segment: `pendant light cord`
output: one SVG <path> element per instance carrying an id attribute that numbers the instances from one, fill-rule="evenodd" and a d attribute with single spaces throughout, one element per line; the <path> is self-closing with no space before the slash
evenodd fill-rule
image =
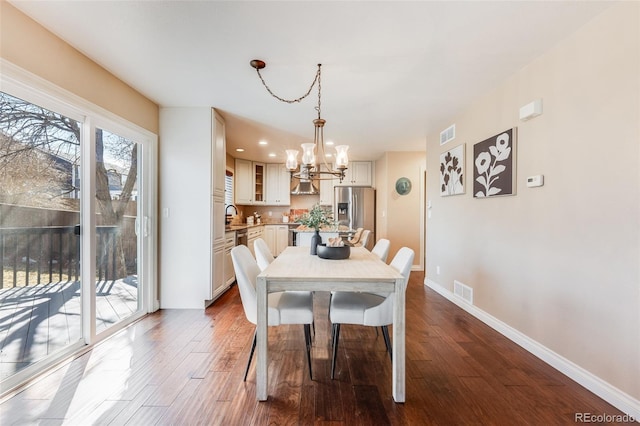
<path id="1" fill-rule="evenodd" d="M 317 81 L 318 84 L 318 103 L 315 108 L 318 113 L 318 118 L 320 118 L 321 100 L 321 64 L 318 64 L 318 69 L 313 81 L 310 86 L 307 92 L 302 96 L 298 98 L 290 100 L 282 98 L 275 94 L 269 87 L 266 83 L 260 72 L 260 68 L 256 67 L 256 71 L 263 85 L 266 89 L 272 96 L 280 101 L 291 104 L 293 103 L 297 103 L 308 97 Z"/>

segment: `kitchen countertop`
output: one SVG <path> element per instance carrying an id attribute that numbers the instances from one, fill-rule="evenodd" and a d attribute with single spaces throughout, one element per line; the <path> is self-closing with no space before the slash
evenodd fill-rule
<path id="1" fill-rule="evenodd" d="M 243 230 L 260 226 L 269 225 L 290 225 L 299 226 L 299 223 L 295 223 L 289 222 L 288 223 L 282 222 L 268 222 L 264 223 L 264 222 L 259 224 L 247 225 L 246 223 L 234 225 L 226 225 L 225 228 L 225 232 L 232 231 Z"/>
<path id="2" fill-rule="evenodd" d="M 349 228 L 342 226 L 338 226 L 340 227 L 333 227 L 320 229 L 320 233 L 347 233 L 354 232 L 353 230 L 347 229 Z M 308 233 L 315 232 L 315 229 L 306 227 L 306 226 L 301 225 L 301 226 L 292 230 L 294 232 L 304 233 Z"/>

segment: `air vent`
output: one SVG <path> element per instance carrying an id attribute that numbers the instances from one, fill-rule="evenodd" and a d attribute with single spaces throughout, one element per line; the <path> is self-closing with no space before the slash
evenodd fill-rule
<path id="1" fill-rule="evenodd" d="M 455 124 L 453 124 L 446 129 L 441 132 L 440 135 L 440 145 L 443 145 L 452 140 L 455 138 Z"/>
<path id="2" fill-rule="evenodd" d="M 458 296 L 470 304 L 473 304 L 473 289 L 470 287 L 458 281 L 454 280 L 454 295 Z"/>

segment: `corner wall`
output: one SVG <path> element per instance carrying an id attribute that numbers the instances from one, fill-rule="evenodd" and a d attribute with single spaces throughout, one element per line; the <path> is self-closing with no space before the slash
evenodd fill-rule
<path id="1" fill-rule="evenodd" d="M 433 207 L 427 235 L 427 278 L 450 292 L 456 279 L 473 288 L 475 306 L 635 399 L 636 405 L 640 396 L 640 220 L 640 3 L 628 2 L 614 5 L 500 86 L 446 124 L 456 123 L 456 139 L 440 147 L 438 133 L 429 135 L 427 145 L 428 197 Z M 473 199 L 473 144 L 514 126 L 518 127 L 517 148 L 517 195 L 487 199 Z M 439 153 L 466 142 L 466 195 L 439 197 Z M 518 121 L 519 108 L 536 98 L 543 98 L 543 115 L 526 122 Z M 526 188 L 526 177 L 543 173 L 544 187 Z"/>
<path id="2" fill-rule="evenodd" d="M 424 188 L 422 183 L 424 168 L 426 163 L 425 152 L 386 152 L 381 158 L 376 161 L 375 169 L 376 195 L 376 239 L 385 238 L 390 240 L 391 244 L 388 258 L 389 262 L 402 246 L 410 247 L 415 253 L 413 270 L 422 270 L 423 229 L 421 225 L 421 216 Z M 403 176 L 411 181 L 411 191 L 405 195 L 398 194 L 395 187 L 396 181 Z"/>

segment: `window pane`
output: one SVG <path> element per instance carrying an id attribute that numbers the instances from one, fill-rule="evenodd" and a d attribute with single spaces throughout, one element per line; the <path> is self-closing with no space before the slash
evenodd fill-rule
<path id="1" fill-rule="evenodd" d="M 134 142 L 104 129 L 97 129 L 96 134 L 96 252 L 96 331 L 99 332 L 125 319 L 139 310 L 138 277 L 138 236 L 136 232 L 138 205 L 138 145 Z"/>
<path id="2" fill-rule="evenodd" d="M 62 349 L 82 339 L 80 300 L 80 243 L 79 239 L 80 207 L 79 177 L 81 123 L 49 110 L 0 92 L 0 269 L 2 273 L 0 284 L 0 345 L 2 352 L 0 359 L 0 378 L 4 379 Z"/>

